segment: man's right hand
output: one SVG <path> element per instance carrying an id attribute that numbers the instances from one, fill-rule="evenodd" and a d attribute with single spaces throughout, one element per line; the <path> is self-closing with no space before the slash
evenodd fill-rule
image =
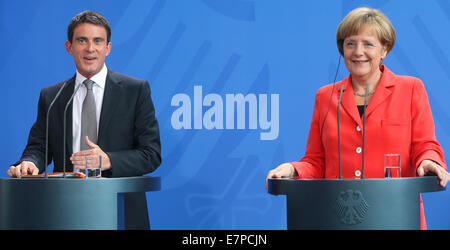
<path id="1" fill-rule="evenodd" d="M 9 171 L 8 169 L 7 173 L 10 177 L 17 178 L 21 177 L 23 175 L 29 174 L 33 175 L 37 175 L 39 172 L 39 170 L 33 162 L 28 161 L 24 161 L 19 164 L 15 166 L 10 166 Z"/>

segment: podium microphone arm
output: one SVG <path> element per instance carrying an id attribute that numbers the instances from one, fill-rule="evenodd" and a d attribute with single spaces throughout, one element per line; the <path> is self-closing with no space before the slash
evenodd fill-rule
<path id="1" fill-rule="evenodd" d="M 344 85 L 343 83 L 341 86 L 340 94 L 337 106 L 337 117 L 338 135 L 338 144 L 339 162 L 339 179 L 342 179 L 342 174 L 341 157 L 341 151 L 340 134 L 340 121 L 339 110 L 342 97 L 343 93 Z"/>
<path id="2" fill-rule="evenodd" d="M 365 129 L 366 115 L 367 99 L 369 87 L 369 83 L 367 83 L 365 94 L 363 116 L 363 134 L 362 151 L 362 175 L 361 179 L 364 179 L 365 177 L 364 170 L 364 166 L 365 144 Z"/>
<path id="3" fill-rule="evenodd" d="M 66 119 L 67 114 L 67 110 L 75 95 L 81 86 L 83 84 L 78 84 L 74 92 L 67 103 L 64 110 L 63 125 L 63 178 L 67 177 L 66 176 L 66 123 L 67 117 Z"/>
<path id="4" fill-rule="evenodd" d="M 46 119 L 46 126 L 45 145 L 45 163 L 44 167 L 45 177 L 46 179 L 48 177 L 47 173 L 48 159 L 48 142 L 49 118 L 51 109 L 56 101 L 60 95 L 62 91 L 65 87 L 67 83 L 67 81 L 66 80 L 58 91 L 55 97 L 54 97 L 47 110 Z"/>

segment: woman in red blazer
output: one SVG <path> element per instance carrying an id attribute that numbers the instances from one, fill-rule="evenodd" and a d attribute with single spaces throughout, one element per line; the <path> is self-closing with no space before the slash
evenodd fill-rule
<path id="1" fill-rule="evenodd" d="M 341 162 L 343 178 L 362 178 L 362 153 L 364 98 L 368 86 L 365 132 L 365 161 L 364 178 L 384 178 L 384 154 L 401 154 L 401 177 L 423 176 L 427 174 L 434 174 L 438 176 L 441 185 L 445 187 L 450 178 L 444 158 L 444 153 L 435 136 L 433 119 L 426 91 L 421 80 L 413 77 L 396 75 L 381 63 L 394 46 L 396 34 L 390 22 L 380 11 L 367 8 L 358 8 L 349 13 L 340 24 L 337 31 L 337 45 L 350 75 L 342 81 L 320 88 L 316 95 L 314 110 L 305 155 L 299 161 L 282 164 L 270 172 L 266 178 L 295 177 L 310 179 L 335 179 L 339 177 L 339 163 L 337 117 L 337 109 L 340 92 L 343 87 L 340 110 Z M 426 230 L 426 225 L 421 200 L 421 228 Z"/>

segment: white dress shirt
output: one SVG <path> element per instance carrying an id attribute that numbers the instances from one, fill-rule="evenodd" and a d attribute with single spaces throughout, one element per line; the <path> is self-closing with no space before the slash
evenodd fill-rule
<path id="1" fill-rule="evenodd" d="M 85 98 L 87 92 L 87 88 L 83 85 L 83 81 L 87 78 L 82 75 L 77 71 L 75 80 L 74 91 L 80 83 L 82 85 L 78 91 L 75 95 L 73 99 L 73 117 L 72 121 L 73 141 L 73 153 L 80 152 L 81 128 L 81 115 L 83 102 Z M 107 74 L 107 68 L 105 63 L 103 67 L 97 74 L 90 78 L 90 80 L 94 81 L 93 90 L 95 100 L 96 108 L 97 132 L 97 136 L 98 134 L 99 124 L 103 98 Z"/>

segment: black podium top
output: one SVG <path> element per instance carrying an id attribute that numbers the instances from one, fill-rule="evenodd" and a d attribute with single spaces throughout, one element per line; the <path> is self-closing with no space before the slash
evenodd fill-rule
<path id="1" fill-rule="evenodd" d="M 33 191 L 27 189 L 31 187 L 39 187 L 39 190 L 34 190 L 44 194 L 44 190 L 51 192 L 57 192 L 61 189 L 74 190 L 78 190 L 82 189 L 89 190 L 95 190 L 99 192 L 118 193 L 140 192 L 153 191 L 159 191 L 161 188 L 161 181 L 160 177 L 146 176 L 141 176 L 137 177 L 107 178 L 88 178 L 84 179 L 70 178 L 20 178 L 22 179 L 14 178 L 0 178 L 0 192 L 1 196 L 6 195 L 17 195 L 18 192 L 27 191 Z"/>
<path id="2" fill-rule="evenodd" d="M 385 178 L 355 179 L 302 179 L 280 178 L 270 178 L 268 181 L 268 193 L 275 195 L 286 195 L 293 192 L 300 192 L 305 191 L 304 188 L 312 188 L 322 186 L 332 189 L 343 187 L 347 187 L 370 188 L 378 190 L 380 192 L 388 192 L 394 189 L 399 189 L 401 190 L 406 188 L 410 191 L 419 193 L 441 191 L 445 190 L 446 188 L 440 186 L 438 178 L 435 176 L 428 176 L 424 177 L 396 178 Z"/>

